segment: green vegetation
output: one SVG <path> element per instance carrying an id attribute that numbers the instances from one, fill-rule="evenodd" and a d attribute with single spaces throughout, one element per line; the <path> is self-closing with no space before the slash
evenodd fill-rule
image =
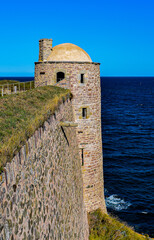
<path id="1" fill-rule="evenodd" d="M 28 91 L 15 94 L 7 95 L 0 98 L 0 171 L 2 171 L 6 163 L 12 159 L 14 155 L 25 143 L 28 138 L 32 136 L 36 129 L 43 125 L 44 121 L 48 119 L 48 118 L 55 110 L 62 101 L 66 100 L 71 95 L 70 91 L 62 88 L 50 86 L 46 86 L 42 87 L 39 87 Z"/>
<path id="2" fill-rule="evenodd" d="M 19 81 L 15 80 L 7 80 L 3 79 L 5 80 L 0 80 L 0 85 L 7 84 L 21 83 Z"/>
<path id="3" fill-rule="evenodd" d="M 23 91 L 31 89 L 35 88 L 34 87 L 34 81 L 28 82 L 21 82 L 14 80 L 0 80 L 0 96 L 2 96 L 2 87 L 3 89 L 3 93 L 4 95 L 7 94 L 13 93 L 15 91 L 15 87 L 16 87 L 16 91 Z"/>
<path id="4" fill-rule="evenodd" d="M 147 236 L 144 236 L 140 234 L 137 233 L 123 223 L 122 223 L 117 219 L 106 214 L 103 214 L 100 209 L 97 210 L 89 214 L 88 219 L 89 217 L 90 236 L 89 240 L 146 240 L 151 239 Z"/>

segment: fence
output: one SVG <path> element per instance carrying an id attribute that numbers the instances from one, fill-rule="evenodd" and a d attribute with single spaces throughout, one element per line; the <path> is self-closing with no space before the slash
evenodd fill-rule
<path id="1" fill-rule="evenodd" d="M 17 93 L 20 92 L 32 89 L 33 87 L 34 89 L 34 81 L 31 81 L 27 82 L 22 82 L 12 83 L 8 83 L 0 84 L 0 96 L 3 96 L 7 94 Z"/>

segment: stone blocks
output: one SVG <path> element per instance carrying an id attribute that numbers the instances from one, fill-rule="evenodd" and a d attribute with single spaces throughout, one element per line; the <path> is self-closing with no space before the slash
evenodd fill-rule
<path id="1" fill-rule="evenodd" d="M 22 148 L 18 154 L 14 157 L 10 163 L 7 163 L 5 170 L 1 176 L 0 181 L 0 240 L 4 239 L 29 240 L 29 239 L 36 240 L 50 239 L 59 240 L 88 240 L 88 225 L 86 212 L 83 199 L 83 184 L 80 161 L 79 151 L 76 136 L 76 127 L 60 127 L 60 121 L 74 121 L 71 101 L 68 99 L 66 102 L 62 103 L 57 111 L 44 123 L 43 127 L 38 129 Z"/>

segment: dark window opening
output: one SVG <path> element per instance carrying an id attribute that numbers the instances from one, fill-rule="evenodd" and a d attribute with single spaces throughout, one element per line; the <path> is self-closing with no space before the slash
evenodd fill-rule
<path id="1" fill-rule="evenodd" d="M 40 72 L 40 75 L 44 75 L 46 73 L 44 72 Z"/>
<path id="2" fill-rule="evenodd" d="M 84 158 L 83 149 L 81 149 L 81 154 L 82 162 L 82 166 L 84 166 Z"/>
<path id="3" fill-rule="evenodd" d="M 82 118 L 87 118 L 87 108 L 82 108 Z"/>
<path id="4" fill-rule="evenodd" d="M 16 184 L 14 184 L 13 187 L 14 192 L 16 192 L 16 188 L 17 188 Z"/>
<path id="5" fill-rule="evenodd" d="M 58 82 L 64 79 L 65 78 L 65 74 L 62 72 L 58 72 L 57 75 L 57 82 Z"/>
<path id="6" fill-rule="evenodd" d="M 81 74 L 81 83 L 84 83 L 84 74 Z"/>

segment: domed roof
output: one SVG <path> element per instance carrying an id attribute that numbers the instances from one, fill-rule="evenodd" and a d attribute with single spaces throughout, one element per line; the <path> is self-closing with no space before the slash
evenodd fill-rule
<path id="1" fill-rule="evenodd" d="M 64 43 L 56 46 L 52 48 L 52 51 L 50 55 L 48 56 L 47 61 L 65 61 L 82 62 L 92 62 L 92 61 L 90 57 L 84 50 L 77 46 L 73 44 L 68 43 Z"/>

